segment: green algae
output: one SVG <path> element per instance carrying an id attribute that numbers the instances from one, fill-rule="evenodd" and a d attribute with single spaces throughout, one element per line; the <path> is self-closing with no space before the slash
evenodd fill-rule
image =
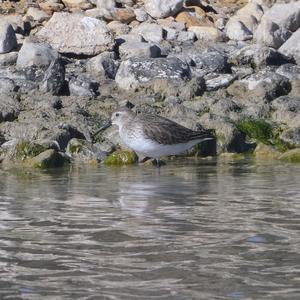
<path id="1" fill-rule="evenodd" d="M 39 144 L 34 143 L 26 141 L 21 141 L 23 142 L 18 143 L 15 148 L 15 158 L 20 160 L 23 161 L 27 159 L 27 158 L 31 158 L 36 156 L 48 149 Z"/>
<path id="2" fill-rule="evenodd" d="M 296 148 L 296 149 L 289 150 L 282 154 L 279 158 L 281 160 L 294 163 L 300 163 L 300 148 Z"/>
<path id="3" fill-rule="evenodd" d="M 109 165 L 128 165 L 133 164 L 137 162 L 137 156 L 134 152 L 125 150 L 117 150 L 110 155 L 104 160 L 104 164 Z"/>

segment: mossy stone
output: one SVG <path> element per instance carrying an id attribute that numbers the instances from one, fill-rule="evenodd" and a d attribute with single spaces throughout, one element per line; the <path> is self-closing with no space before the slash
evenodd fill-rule
<path id="1" fill-rule="evenodd" d="M 38 155 L 46 150 L 47 149 L 43 146 L 42 145 L 26 141 L 21 141 L 23 142 L 18 143 L 15 148 L 15 158 L 23 161 L 28 158 L 32 158 Z"/>
<path id="2" fill-rule="evenodd" d="M 136 163 L 138 159 L 136 154 L 132 151 L 122 150 L 117 150 L 105 159 L 104 162 L 107 165 L 128 165 Z"/>
<path id="3" fill-rule="evenodd" d="M 264 143 L 259 143 L 255 149 L 254 154 L 257 159 L 275 159 L 277 158 L 282 154 L 278 151 L 277 151 L 275 147 L 268 145 L 262 144 Z"/>
<path id="4" fill-rule="evenodd" d="M 33 167 L 43 169 L 61 167 L 67 162 L 68 162 L 67 158 L 62 154 L 52 149 L 49 149 L 32 158 L 27 160 L 28 164 Z"/>
<path id="5" fill-rule="evenodd" d="M 284 153 L 280 156 L 279 155 L 279 159 L 285 161 L 295 163 L 300 163 L 300 148 L 296 148 L 296 149 L 289 150 Z"/>

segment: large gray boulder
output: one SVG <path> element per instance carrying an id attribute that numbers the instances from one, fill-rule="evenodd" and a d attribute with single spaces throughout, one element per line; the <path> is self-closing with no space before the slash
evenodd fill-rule
<path id="1" fill-rule="evenodd" d="M 142 23 L 142 24 L 136 27 L 131 31 L 131 35 L 139 35 L 143 37 L 146 41 L 156 43 L 160 43 L 163 39 L 163 29 L 160 25 L 153 23 Z"/>
<path id="2" fill-rule="evenodd" d="M 51 62 L 58 58 L 59 56 L 58 52 L 49 45 L 50 44 L 44 43 L 35 43 L 29 40 L 25 40 L 18 54 L 17 62 L 17 66 L 18 68 L 22 68 L 34 66 L 41 67 L 49 66 Z"/>
<path id="3" fill-rule="evenodd" d="M 52 17 L 48 22 L 37 34 L 38 37 L 43 39 L 49 43 L 50 45 L 61 53 L 71 53 L 77 55 L 95 55 L 103 51 L 112 49 L 113 45 L 113 39 L 106 25 L 106 23 L 95 18 L 85 16 L 81 14 L 72 14 L 63 12 L 61 13 L 54 13 Z"/>
<path id="4" fill-rule="evenodd" d="M 285 55 L 290 56 L 291 56 L 296 60 L 299 65 L 300 63 L 300 27 L 279 49 L 279 53 L 280 52 Z"/>
<path id="5" fill-rule="evenodd" d="M 0 54 L 9 52 L 14 49 L 17 45 L 17 41 L 15 33 L 13 28 L 10 24 L 6 22 L 0 21 Z"/>
<path id="6" fill-rule="evenodd" d="M 144 6 L 147 13 L 152 17 L 156 19 L 165 18 L 173 15 L 180 11 L 183 6 L 184 1 L 182 0 L 145 0 L 144 2 Z"/>
<path id="7" fill-rule="evenodd" d="M 116 76 L 116 82 L 121 89 L 130 90 L 134 90 L 152 80 L 157 79 L 168 79 L 176 81 L 176 80 L 180 81 L 189 80 L 191 76 L 190 68 L 186 63 L 177 58 L 173 57 L 174 58 L 131 58 L 122 62 Z"/>

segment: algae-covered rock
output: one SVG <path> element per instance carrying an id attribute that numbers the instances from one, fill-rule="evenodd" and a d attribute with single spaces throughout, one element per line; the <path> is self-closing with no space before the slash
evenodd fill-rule
<path id="1" fill-rule="evenodd" d="M 300 148 L 295 148 L 297 149 L 294 149 L 287 151 L 280 156 L 279 155 L 279 159 L 285 161 L 295 163 L 300 163 Z"/>
<path id="2" fill-rule="evenodd" d="M 109 156 L 104 160 L 104 163 L 108 165 L 128 165 L 133 164 L 138 161 L 136 160 L 138 159 L 136 154 L 134 152 L 125 150 L 117 150 Z"/>
<path id="3" fill-rule="evenodd" d="M 62 167 L 65 163 L 69 162 L 68 158 L 63 154 L 53 149 L 49 149 L 45 151 L 36 156 L 31 159 L 27 160 L 28 164 L 33 167 L 38 168 L 45 169 L 58 167 Z"/>
<path id="4" fill-rule="evenodd" d="M 265 144 L 269 144 L 272 137 L 272 127 L 270 124 L 263 120 L 258 120 L 250 119 L 248 120 L 242 121 L 237 124 L 238 129 L 246 134 L 247 136 Z"/>
<path id="5" fill-rule="evenodd" d="M 38 155 L 46 150 L 45 146 L 35 143 L 27 141 L 21 141 L 15 145 L 14 156 L 15 159 L 23 161 L 28 158 L 32 158 Z"/>
<path id="6" fill-rule="evenodd" d="M 268 145 L 262 144 L 264 143 L 259 143 L 256 148 L 254 152 L 255 157 L 259 159 L 274 159 L 278 158 L 281 154 L 275 147 Z"/>

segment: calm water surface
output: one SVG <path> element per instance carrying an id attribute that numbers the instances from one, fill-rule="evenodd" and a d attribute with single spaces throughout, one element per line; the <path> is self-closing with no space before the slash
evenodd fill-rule
<path id="1" fill-rule="evenodd" d="M 173 299 L 183 300 L 200 299 L 300 299 L 300 166 L 273 162 L 263 164 L 245 160 L 237 162 L 193 161 L 173 161 L 159 171 L 151 166 L 137 166 L 120 168 L 106 167 L 80 167 L 50 172 L 16 172 L 0 170 L 0 300 L 37 299 L 83 299 L 87 300 L 118 299 L 160 300 Z"/>

